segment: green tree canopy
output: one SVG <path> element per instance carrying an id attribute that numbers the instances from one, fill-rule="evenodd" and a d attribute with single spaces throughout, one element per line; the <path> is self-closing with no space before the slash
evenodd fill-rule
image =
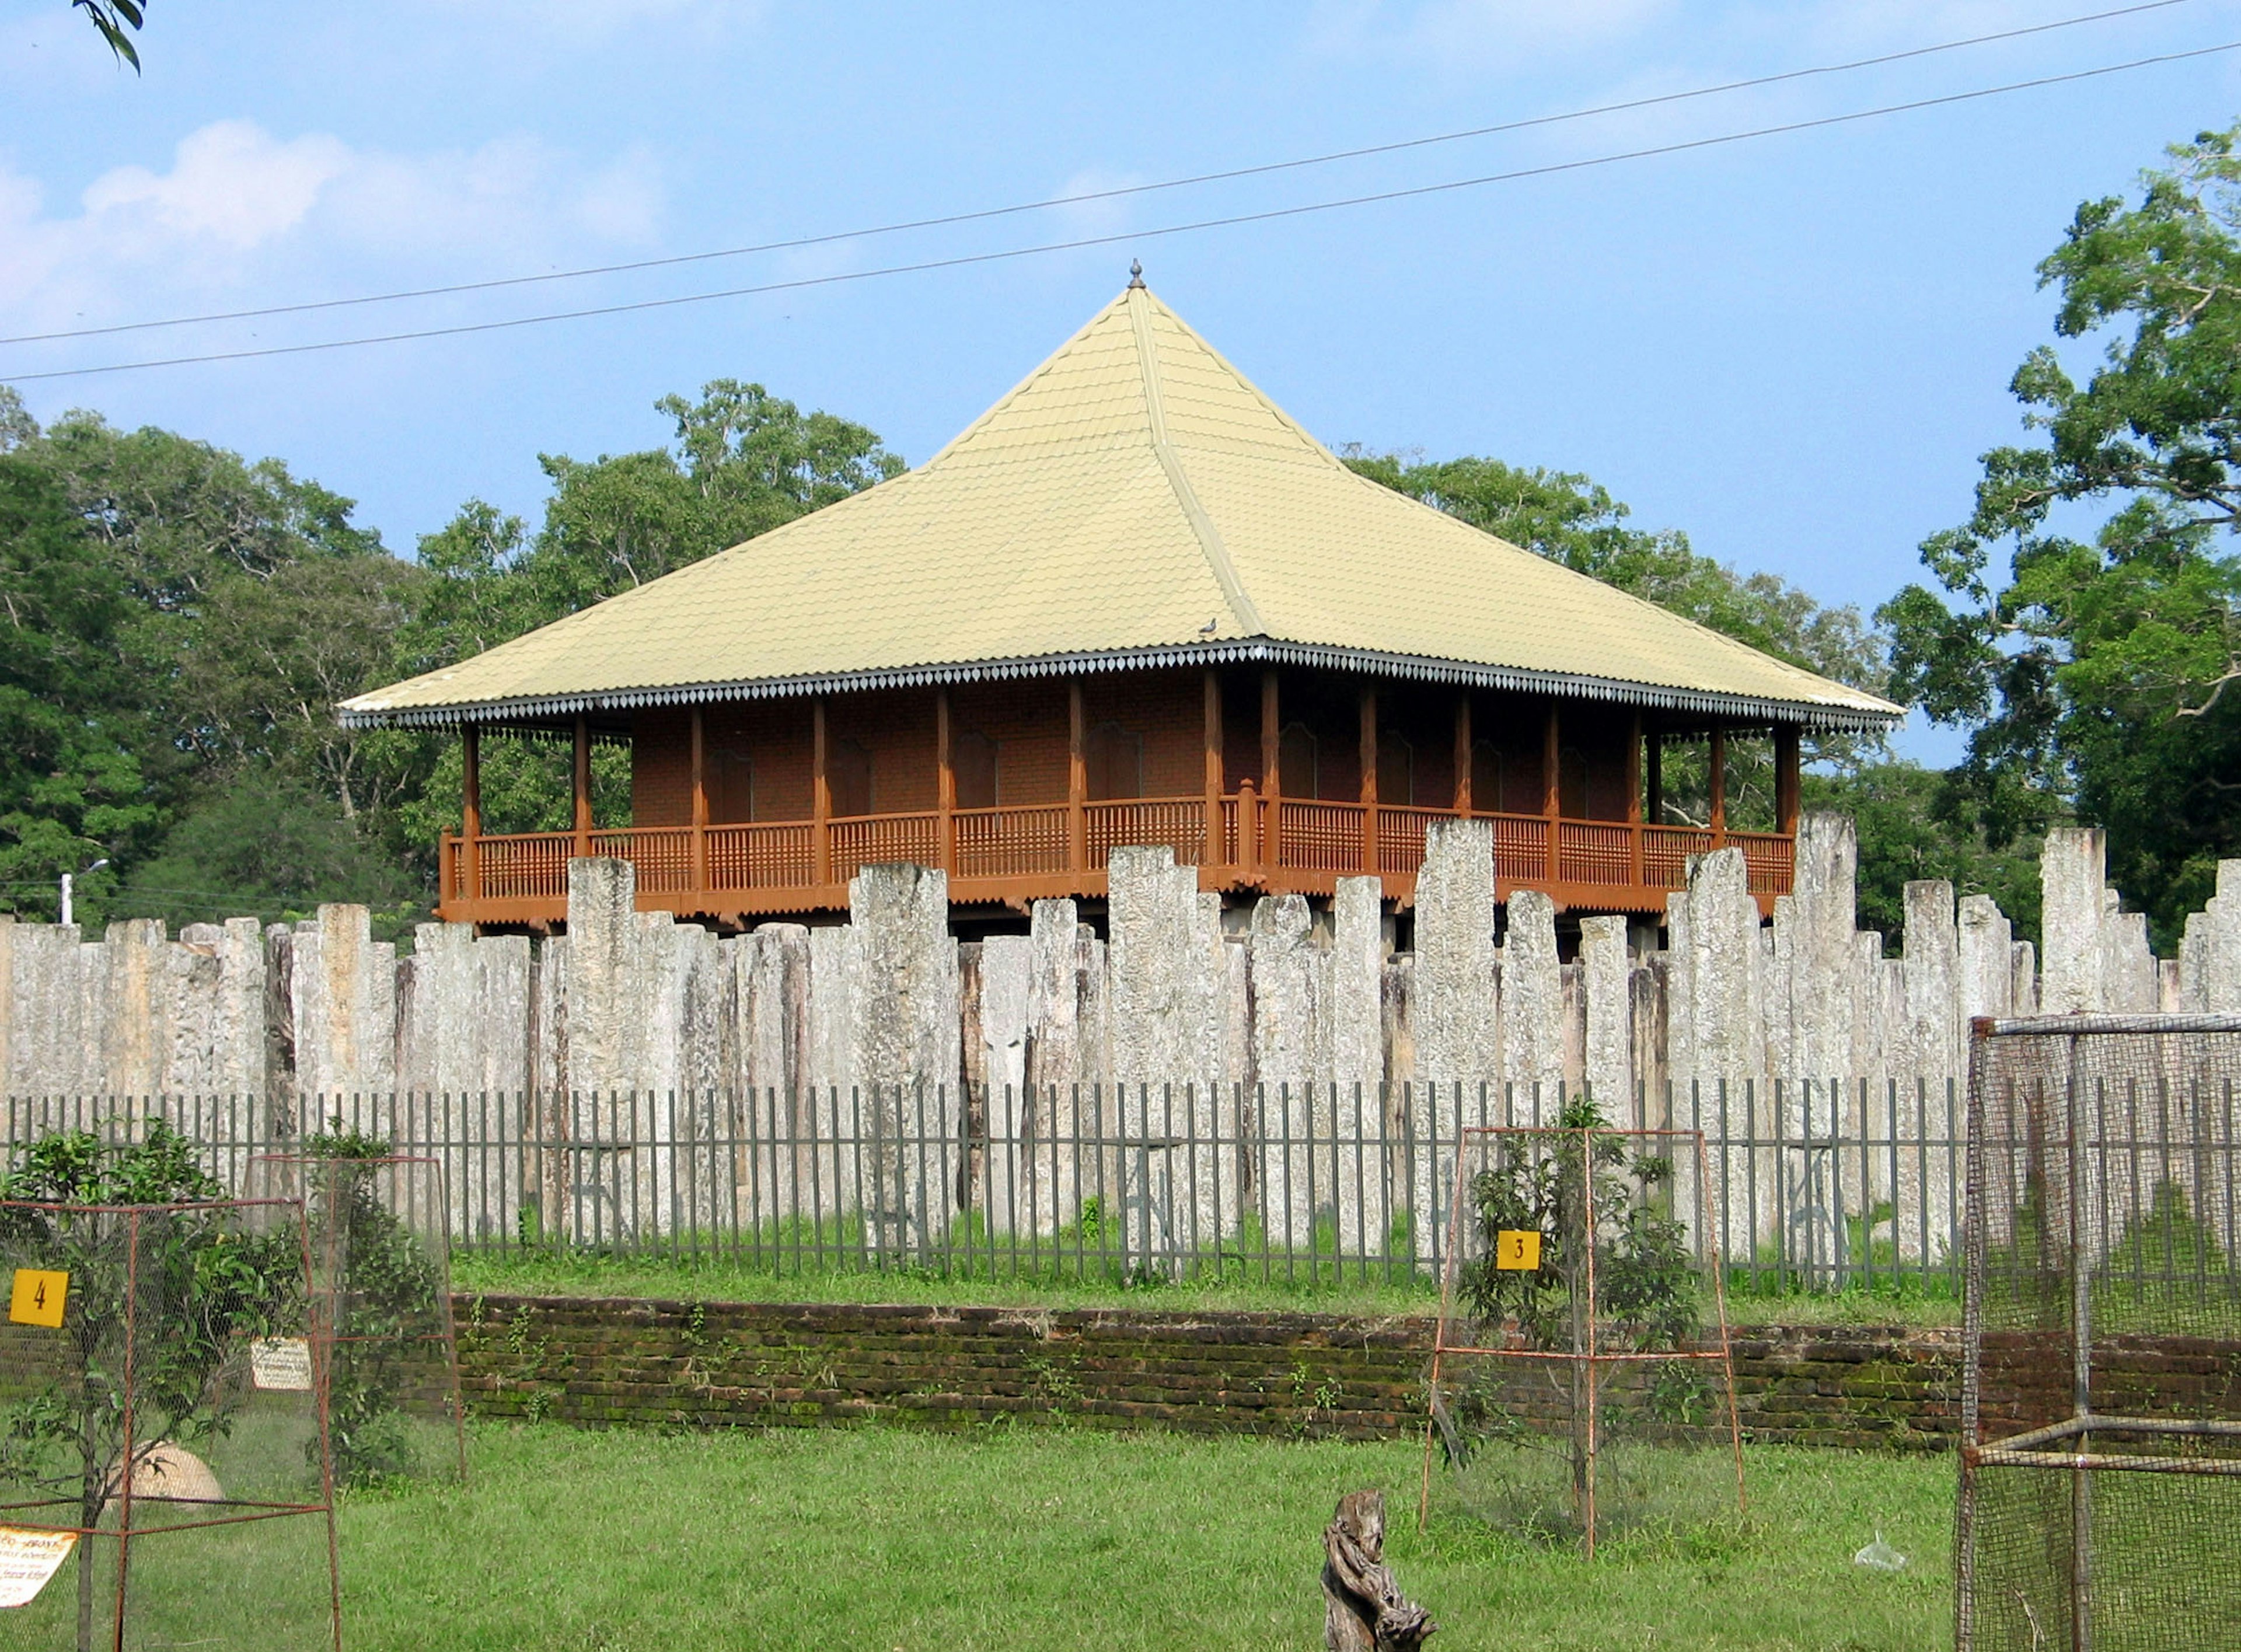
<path id="1" fill-rule="evenodd" d="M 2111 197 L 2081 205 L 2061 245 L 2038 266 L 2042 284 L 2057 291 L 2057 338 L 2104 340 L 2098 363 L 2079 378 L 2053 344 L 2033 350 L 2010 382 L 2034 439 L 1988 452 L 1969 520 L 1924 542 L 1921 556 L 1937 588 L 1910 585 L 1883 609 L 1894 632 L 1894 685 L 1936 719 L 1970 731 L 1965 776 L 1996 838 L 2037 827 L 2066 809 L 2109 829 L 2114 879 L 2144 904 L 2164 938 L 2211 892 L 2216 861 L 2241 849 L 2241 564 L 2230 547 L 2241 518 L 2241 162 L 2233 154 L 2238 127 L 2174 147 L 2170 169 L 2144 174 L 2137 203 Z"/>
<path id="2" fill-rule="evenodd" d="M 1886 672 L 1883 639 L 1854 606 L 1827 606 L 1769 572 L 1743 573 L 1694 550 L 1686 534 L 1676 530 L 1646 531 L 1629 525 L 1630 509 L 1584 474 L 1509 465 L 1498 459 L 1469 456 L 1441 461 L 1408 460 L 1399 455 L 1353 455 L 1346 460 L 1351 469 L 1525 549 L 1667 608 L 1708 627 L 1846 684 L 1881 693 Z"/>

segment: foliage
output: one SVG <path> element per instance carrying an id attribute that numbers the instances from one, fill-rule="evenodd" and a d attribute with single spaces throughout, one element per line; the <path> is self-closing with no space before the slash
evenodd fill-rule
<path id="1" fill-rule="evenodd" d="M 1960 894 L 1991 895 L 2015 926 L 2017 938 L 2036 940 L 2040 922 L 2039 837 L 2004 834 L 1997 846 L 1983 822 L 1978 797 L 1959 776 L 1907 761 L 1870 762 L 1838 774 L 1808 773 L 1803 777 L 1802 800 L 1805 810 L 1832 810 L 1851 816 L 1858 843 L 1856 907 L 1861 928 L 1880 933 L 1895 946 L 1904 930 L 1904 885 L 1910 880 L 1944 880 Z"/>
<path id="2" fill-rule="evenodd" d="M 329 1428 L 336 1474 L 344 1483 L 363 1487 L 411 1474 L 417 1464 L 400 1409 L 400 1389 L 414 1376 L 418 1340 L 443 1323 L 445 1274 L 425 1246 L 385 1199 L 384 1162 L 393 1150 L 390 1140 L 351 1128 L 337 1114 L 327 1130 L 305 1136 L 301 1149 L 309 1183 L 308 1219 L 327 1334 L 332 1338 L 328 1358 Z"/>
<path id="3" fill-rule="evenodd" d="M 2101 363 L 2079 382 L 2054 345 L 2034 349 L 2010 381 L 2036 440 L 1987 452 L 1970 519 L 1925 541 L 1921 555 L 1938 589 L 1910 585 L 1882 610 L 1894 630 L 1894 684 L 1937 719 L 1970 730 L 1965 775 L 1995 843 L 2042 826 L 2067 806 L 2110 830 L 2113 877 L 2142 900 L 2163 938 L 2209 893 L 2217 859 L 2241 853 L 2241 559 L 2226 548 L 2241 519 L 2241 164 L 2233 153 L 2238 127 L 2172 148 L 2170 169 L 2144 174 L 2137 204 L 2112 197 L 2084 204 L 2039 277 L 2059 293 L 2055 330 L 2060 339 L 2105 338 Z M 2070 525 L 2096 507 L 2108 513 L 2084 537 Z"/>
<path id="4" fill-rule="evenodd" d="M 1650 1154 L 1629 1154 L 1628 1136 L 1609 1132 L 1593 1101 L 1576 1100 L 1568 1104 L 1555 1134 L 1495 1136 L 1490 1166 L 1474 1175 L 1468 1194 L 1478 1254 L 1459 1273 L 1460 1297 L 1482 1327 L 1515 1326 L 1529 1348 L 1581 1354 L 1615 1337 L 1633 1352 L 1679 1348 L 1698 1328 L 1696 1272 L 1682 1224 L 1659 1210 L 1654 1194 L 1672 1180 L 1670 1159 Z M 1501 1233 L 1522 1230 L 1542 1234 L 1540 1267 L 1530 1270 L 1500 1267 L 1496 1242 Z M 1594 1206 L 1593 1263 L 1596 1290 L 1594 1326 L 1586 1321 L 1589 1204 Z"/>
<path id="5" fill-rule="evenodd" d="M 241 914 L 290 922 L 312 916 L 321 902 L 351 901 L 371 907 L 385 939 L 425 913 L 425 900 L 406 869 L 367 851 L 365 839 L 330 797 L 292 776 L 267 776 L 258 789 L 236 784 L 194 799 L 155 848 L 120 881 L 106 906 L 112 917 L 164 917 L 177 922 L 217 921 Z"/>
<path id="6" fill-rule="evenodd" d="M 1489 1141 L 1490 1163 L 1473 1176 L 1467 1193 L 1475 1254 L 1457 1271 L 1457 1298 L 1475 1324 L 1471 1342 L 1574 1356 L 1619 1348 L 1635 1354 L 1681 1351 L 1696 1334 L 1700 1321 L 1696 1271 L 1683 1225 L 1663 1207 L 1674 1167 L 1662 1154 L 1630 1151 L 1629 1136 L 1609 1130 L 1591 1100 L 1568 1103 L 1555 1132 L 1495 1135 Z M 1455 1406 L 1435 1408 L 1455 1467 L 1468 1468 L 1475 1439 L 1491 1438 L 1529 1448 L 1543 1443 L 1499 1393 L 1498 1371 L 1482 1361 L 1454 1392 Z M 1544 1361 L 1540 1367 L 1569 1420 L 1561 1448 L 1569 1460 L 1572 1508 L 1581 1510 L 1596 1471 L 1589 1440 L 1596 1392 L 1582 1360 Z M 1678 1361 L 1636 1369 L 1648 1387 L 1640 1400 L 1663 1421 L 1691 1421 L 1705 1404 L 1704 1386 Z M 1500 1237 L 1521 1231 L 1541 1235 L 1537 1267 L 1501 1267 Z"/>
<path id="7" fill-rule="evenodd" d="M 1353 452 L 1345 460 L 1355 472 L 1446 512 L 1491 534 L 1769 652 L 1847 684 L 1880 692 L 1885 673 L 1883 638 L 1854 607 L 1825 607 L 1796 587 L 1764 572 L 1744 574 L 1694 550 L 1686 534 L 1676 530 L 1644 531 L 1629 525 L 1630 509 L 1584 474 L 1509 465 L 1498 459 L 1468 456 L 1442 461 Z M 1812 754 L 1823 759 L 1848 759 L 1874 743 L 1854 734 L 1820 736 Z"/>
<path id="8" fill-rule="evenodd" d="M 0 889 L 31 888 L 34 906 L 51 889 L 54 876 L 145 842 L 159 815 L 147 796 L 143 760 L 149 738 L 126 639 L 133 619 L 111 551 L 82 532 L 64 488 L 19 451 L 0 453 Z M 103 884 L 91 880 L 87 892 L 97 900 Z"/>
<path id="9" fill-rule="evenodd" d="M 0 1209 L 0 1252 L 16 1266 L 57 1267 L 67 1273 L 63 1371 L 13 1410 L 0 1437 L 0 1476 L 76 1501 L 80 1526 L 93 1528 L 133 1468 L 164 1441 L 186 1446 L 227 1429 L 248 1385 L 223 1380 L 249 1338 L 300 1330 L 289 1317 L 303 1262 L 295 1236 L 284 1229 L 263 1236 L 244 1231 L 219 1186 L 197 1166 L 194 1145 L 157 1120 L 138 1142 L 112 1142 L 84 1130 L 54 1133 L 27 1147 L 0 1185 L 0 1199 L 20 1201 Z M 94 1582 L 91 1544 L 80 1545 L 78 1635 L 81 1652 L 90 1649 Z M 103 1207 L 184 1207 L 130 1217 Z M 126 1463 L 128 1419 L 134 1461 Z"/>
<path id="10" fill-rule="evenodd" d="M 405 563 L 352 520 L 352 501 L 288 472 L 164 430 L 119 431 L 92 412 L 70 412 L 44 429 L 0 385 L 0 909 L 50 917 L 58 874 L 110 861 L 77 886 L 83 922 L 124 915 L 291 917 L 337 899 L 372 905 L 385 933 L 395 934 L 428 904 L 438 835 L 458 826 L 459 743 L 420 732 L 343 730 L 333 705 L 365 687 L 453 663 L 899 472 L 902 463 L 863 426 L 773 397 L 762 386 L 719 378 L 693 400 L 671 396 L 657 405 L 674 430 L 672 446 L 590 461 L 546 456 L 552 491 L 539 530 L 473 500 Z M 551 743 L 489 741 L 482 766 L 488 830 L 565 828 L 572 814 L 569 752 Z M 593 756 L 595 819 L 626 824 L 631 806 L 627 752 L 603 746 Z"/>
<path id="11" fill-rule="evenodd" d="M 83 10 L 119 61 L 129 64 L 138 73 L 141 66 L 133 34 L 140 30 L 144 21 L 145 0 L 70 0 L 73 9 Z"/>

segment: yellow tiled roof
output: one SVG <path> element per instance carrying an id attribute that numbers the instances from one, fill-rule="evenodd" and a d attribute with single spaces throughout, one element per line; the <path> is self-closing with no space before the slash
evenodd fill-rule
<path id="1" fill-rule="evenodd" d="M 515 716 L 1140 662 L 1281 659 L 1705 710 L 1732 710 L 1823 725 L 1883 725 L 1902 714 L 1890 703 L 1794 666 L 1487 534 L 1348 471 L 1147 290 L 1133 284 L 1007 396 L 920 468 L 456 665 L 344 701 L 345 719 L 357 725 Z"/>

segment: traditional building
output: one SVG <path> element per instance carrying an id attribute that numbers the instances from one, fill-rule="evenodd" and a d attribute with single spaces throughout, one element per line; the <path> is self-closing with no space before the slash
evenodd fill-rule
<path id="1" fill-rule="evenodd" d="M 1120 845 L 1165 845 L 1223 895 L 1331 892 L 1336 878 L 1375 872 L 1391 900 L 1408 899 L 1430 822 L 1462 814 L 1492 822 L 1500 888 L 1539 887 L 1574 911 L 1658 913 L 1692 853 L 1740 846 L 1763 902 L 1789 886 L 1801 732 L 1888 726 L 1900 708 L 1767 655 L 1502 541 L 1351 472 L 1137 281 L 930 461 L 913 472 L 457 665 L 345 701 L 349 725 L 458 726 L 466 744 L 463 831 L 442 840 L 440 916 L 488 925 L 547 925 L 563 919 L 569 857 L 616 855 L 635 864 L 639 905 L 726 924 L 846 909 L 849 878 L 861 865 L 900 859 L 946 869 L 957 908 L 1102 896 L 1107 853 Z M 574 831 L 485 835 L 476 779 L 480 737 L 506 732 L 573 739 Z M 1727 829 L 1724 743 L 1739 732 L 1774 737 L 1777 801 L 1773 832 Z M 1661 752 L 1674 739 L 1709 742 L 1709 817 L 1689 826 L 1660 819 Z M 592 818 L 589 752 L 594 741 L 627 741 L 633 767 L 630 824 Z"/>

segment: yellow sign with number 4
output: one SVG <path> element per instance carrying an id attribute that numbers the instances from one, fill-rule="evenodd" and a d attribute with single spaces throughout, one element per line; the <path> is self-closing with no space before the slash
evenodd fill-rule
<path id="1" fill-rule="evenodd" d="M 1497 1269 L 1509 1271 L 1535 1271 L 1540 1267 L 1542 1235 L 1538 1230 L 1502 1230 L 1497 1236 L 1495 1260 Z"/>
<path id="2" fill-rule="evenodd" d="M 11 1322 L 57 1328 L 62 1326 L 69 1278 L 67 1272 L 18 1268 L 14 1273 L 9 1316 Z"/>

